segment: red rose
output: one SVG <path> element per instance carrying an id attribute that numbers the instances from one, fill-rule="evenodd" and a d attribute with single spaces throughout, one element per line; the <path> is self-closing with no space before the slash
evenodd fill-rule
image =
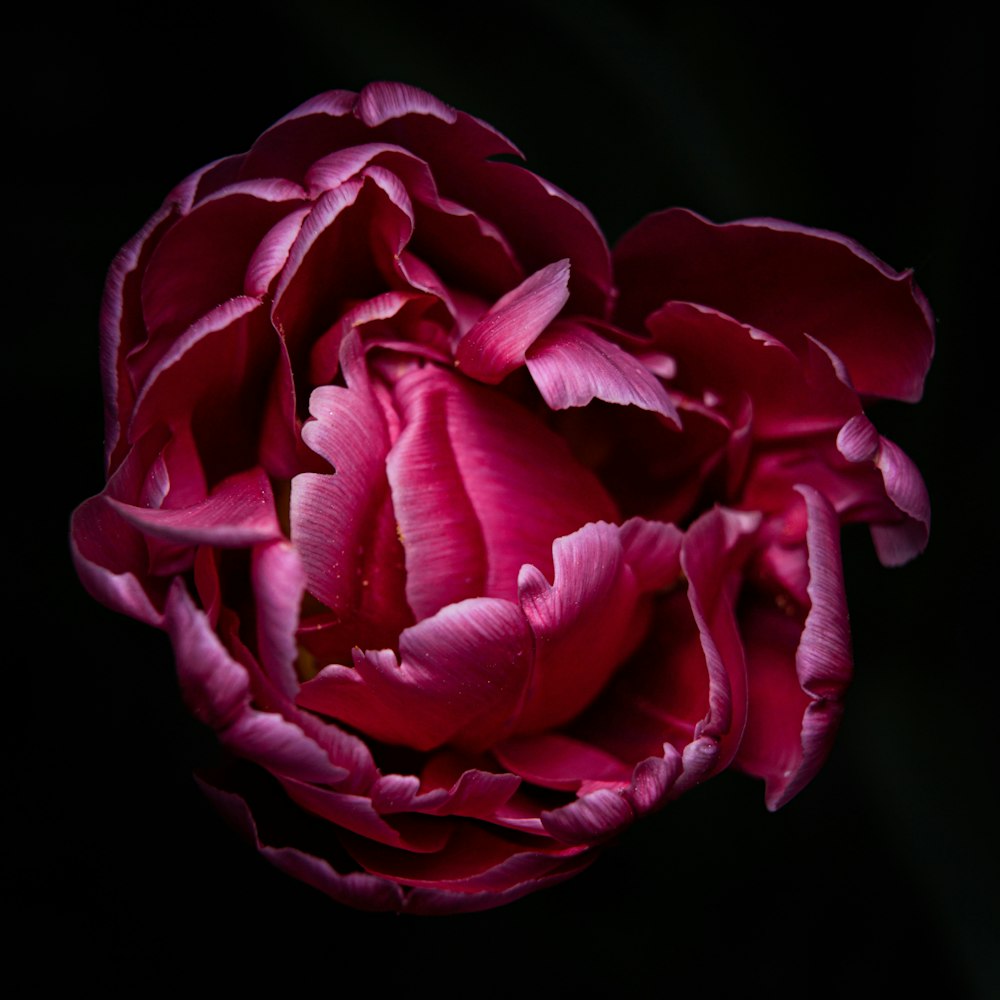
<path id="1" fill-rule="evenodd" d="M 918 398 L 933 346 L 930 314 L 914 285 L 842 237 L 762 219 L 718 227 L 679 209 L 648 218 L 620 243 L 613 262 L 589 212 L 562 192 L 519 166 L 489 158 L 517 150 L 488 126 L 408 86 L 379 84 L 314 98 L 268 130 L 247 154 L 214 163 L 182 183 L 111 267 L 102 319 L 109 483 L 73 515 L 73 551 L 82 580 L 99 600 L 169 632 L 186 701 L 238 763 L 205 790 L 275 864 L 342 901 L 366 908 L 438 912 L 489 908 L 569 876 L 592 861 L 597 848 L 638 817 L 731 764 L 766 779 L 768 806 L 778 807 L 810 780 L 826 753 L 851 669 L 838 540 L 842 522 L 868 522 L 883 563 L 902 563 L 926 544 L 929 505 L 919 475 L 897 447 L 879 437 L 861 408 L 869 397 Z"/>

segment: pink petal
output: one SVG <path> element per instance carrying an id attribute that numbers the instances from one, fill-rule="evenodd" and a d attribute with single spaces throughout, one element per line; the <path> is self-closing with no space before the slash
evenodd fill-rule
<path id="1" fill-rule="evenodd" d="M 496 384 L 525 362 L 525 352 L 550 324 L 568 300 L 569 261 L 565 259 L 551 264 L 533 274 L 497 301 L 490 311 L 469 330 L 458 344 L 455 362 L 464 374 L 490 384 Z"/>
<path id="2" fill-rule="evenodd" d="M 595 398 L 619 405 L 634 405 L 660 414 L 679 427 L 680 420 L 676 410 L 661 382 L 638 359 L 582 324 L 563 322 L 554 326 L 540 336 L 528 349 L 526 361 L 531 376 L 546 402 L 552 409 L 585 406 Z"/>
<path id="3" fill-rule="evenodd" d="M 502 890 L 495 891 L 463 892 L 420 887 L 414 889 L 407 894 L 403 910 L 407 913 L 425 915 L 453 914 L 478 912 L 506 905 L 524 896 L 558 884 L 570 878 L 590 865 L 597 855 L 591 852 L 562 861 L 543 876 L 529 877 Z"/>
<path id="4" fill-rule="evenodd" d="M 306 582 L 304 569 L 297 550 L 283 539 L 268 545 L 260 545 L 254 549 L 252 561 L 252 579 L 256 605 L 257 647 L 262 668 L 286 698 L 294 699 L 299 687 L 294 665 L 298 654 L 296 639 L 300 608 Z"/>
<path id="5" fill-rule="evenodd" d="M 683 539 L 683 534 L 676 526 L 634 517 L 619 527 L 619 535 L 626 561 L 635 575 L 639 585 L 645 592 L 665 589 L 673 585 L 680 578 L 680 558 Z"/>
<path id="6" fill-rule="evenodd" d="M 839 549 L 839 524 L 835 513 L 819 492 L 804 486 L 799 488 L 806 505 L 810 606 L 804 620 L 767 607 L 752 608 L 747 614 L 744 627 L 749 659 L 750 710 L 747 729 L 738 760 L 740 767 L 765 779 L 767 808 L 777 809 L 796 794 L 809 782 L 826 757 L 842 711 L 841 700 L 852 671 L 848 618 Z"/>
<path id="7" fill-rule="evenodd" d="M 354 333 L 343 342 L 343 360 L 347 387 L 323 387 L 314 391 L 309 404 L 314 419 L 303 426 L 302 435 L 307 445 L 337 469 L 334 474 L 303 473 L 292 480 L 290 511 L 292 539 L 301 556 L 310 591 L 342 617 L 385 620 L 405 624 L 409 616 L 403 593 L 403 553 L 398 540 L 385 471 L 385 459 L 389 442 L 384 416 L 369 380 L 359 340 Z"/>
<path id="8" fill-rule="evenodd" d="M 653 811 L 663 805 L 668 799 L 683 771 L 684 765 L 681 755 L 668 743 L 664 743 L 662 757 L 650 757 L 638 763 L 634 769 L 630 786 L 627 793 L 630 802 L 636 815 L 643 815 Z"/>
<path id="9" fill-rule="evenodd" d="M 879 435 L 865 415 L 858 415 L 843 426 L 837 440 L 838 449 L 850 462 L 874 464 L 881 474 L 886 496 L 902 516 L 895 519 L 870 518 L 872 538 L 881 562 L 888 566 L 902 565 L 923 551 L 928 542 L 930 521 L 930 501 L 921 476 L 915 465 L 894 443 Z"/>
<path id="10" fill-rule="evenodd" d="M 685 209 L 673 209 L 648 217 L 621 240 L 614 253 L 620 293 L 618 315 L 623 325 L 639 328 L 648 315 L 670 299 L 702 303 L 777 336 L 799 354 L 806 333 L 830 348 L 842 359 L 857 390 L 864 394 L 914 401 L 919 399 L 933 352 L 933 321 L 925 299 L 914 285 L 911 272 L 897 273 L 857 244 L 838 234 L 769 219 L 750 219 L 718 226 Z"/>
<path id="11" fill-rule="evenodd" d="M 391 120 L 415 114 L 434 117 L 448 124 L 454 124 L 459 116 L 456 110 L 445 104 L 427 92 L 412 86 L 399 83 L 378 82 L 367 85 L 358 96 L 355 113 L 368 126 L 375 127 Z"/>
<path id="12" fill-rule="evenodd" d="M 405 426 L 387 461 L 394 505 L 406 552 L 408 600 L 418 618 L 432 613 L 442 606 L 474 593 L 514 600 L 519 568 L 528 561 L 546 572 L 552 568 L 552 540 L 598 518 L 616 519 L 617 512 L 595 477 L 571 457 L 564 441 L 508 397 L 432 365 L 405 375 L 396 385 L 397 401 Z"/>
<path id="13" fill-rule="evenodd" d="M 249 296 L 262 297 L 270 292 L 272 284 L 282 272 L 288 260 L 292 247 L 297 239 L 303 223 L 312 209 L 308 206 L 290 211 L 281 218 L 263 237 L 257 245 L 246 267 L 243 283 L 243 293 Z"/>
<path id="14" fill-rule="evenodd" d="M 159 627 L 163 624 L 163 609 L 167 594 L 167 581 L 151 575 L 149 547 L 140 531 L 123 519 L 112 503 L 124 497 L 131 501 L 141 494 L 148 466 L 162 446 L 163 436 L 153 435 L 131 448 L 112 475 L 103 493 L 84 502 L 73 513 L 71 520 L 71 550 L 75 566 L 82 582 L 91 595 L 115 610 Z"/>
<path id="15" fill-rule="evenodd" d="M 699 518 L 685 536 L 681 564 L 689 582 L 688 594 L 693 615 L 699 631 L 709 677 L 709 701 L 707 714 L 695 729 L 695 737 L 707 736 L 717 741 L 720 747 L 719 769 L 727 766 L 736 752 L 742 739 L 747 716 L 747 687 L 745 658 L 734 615 L 733 601 L 732 566 L 742 541 L 757 528 L 759 517 L 716 509 Z"/>
<path id="16" fill-rule="evenodd" d="M 246 670 L 234 661 L 211 627 L 205 614 L 195 607 L 182 581 L 178 578 L 171 588 L 166 608 L 165 627 L 172 640 L 181 691 L 190 710 L 199 720 L 219 730 L 234 721 L 243 713 L 249 702 L 249 682 Z"/>
<path id="17" fill-rule="evenodd" d="M 107 470 L 109 475 L 122 459 L 127 448 L 123 433 L 129 421 L 135 393 L 126 362 L 127 356 L 145 337 L 140 298 L 141 277 L 151 255 L 171 224 L 175 213 L 172 206 L 164 206 L 119 253 L 112 263 L 105 286 L 100 315 L 101 347 L 100 356 L 103 391 L 105 403 L 105 445 Z"/>
<path id="18" fill-rule="evenodd" d="M 218 731 L 220 743 L 239 756 L 260 765 L 276 776 L 323 784 L 335 784 L 346 777 L 347 773 L 343 768 L 334 766 L 322 748 L 305 734 L 303 730 L 276 713 L 245 709 L 233 722 Z"/>
<path id="19" fill-rule="evenodd" d="M 520 779 L 513 774 L 497 774 L 474 769 L 463 771 L 450 786 L 421 790 L 421 780 L 415 776 L 383 775 L 372 790 L 372 804 L 382 816 L 398 812 L 424 812 L 440 816 L 466 816 L 489 820 L 510 799 L 520 785 Z"/>
<path id="20" fill-rule="evenodd" d="M 451 742 L 472 748 L 486 747 L 502 737 L 512 724 L 513 710 L 521 698 L 529 666 L 530 642 L 527 626 L 517 606 L 502 600 L 481 598 L 450 605 L 401 633 L 399 661 L 391 650 L 355 652 L 355 669 L 333 665 L 302 686 L 297 702 L 305 708 L 331 715 L 379 740 L 426 750 Z"/>
<path id="21" fill-rule="evenodd" d="M 626 563 L 617 527 L 605 523 L 588 524 L 575 533 L 558 539 L 553 543 L 554 583 L 550 585 L 536 566 L 524 565 L 519 576 L 519 598 L 535 639 L 535 661 L 530 689 L 518 725 L 518 732 L 530 732 L 557 726 L 570 720 L 594 699 L 616 668 L 632 653 L 644 634 L 649 608 L 644 602 L 634 573 Z"/>
<path id="22" fill-rule="evenodd" d="M 281 537 L 270 482 L 261 469 L 253 469 L 229 478 L 218 485 L 206 499 L 189 507 L 177 508 L 146 509 L 119 502 L 109 498 L 108 502 L 126 521 L 145 533 L 173 542 L 188 545 L 213 545 L 223 547 L 246 547 Z"/>
<path id="23" fill-rule="evenodd" d="M 568 805 L 542 814 L 542 821 L 546 831 L 564 843 L 577 844 L 592 844 L 609 838 L 630 824 L 634 818 L 634 813 L 626 797 L 609 789 L 600 789 L 581 798 Z"/>

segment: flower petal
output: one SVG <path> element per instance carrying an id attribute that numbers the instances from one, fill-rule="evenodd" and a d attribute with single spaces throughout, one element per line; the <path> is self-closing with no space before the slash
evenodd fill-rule
<path id="1" fill-rule="evenodd" d="M 872 463 L 880 472 L 886 496 L 902 516 L 884 520 L 877 516 L 870 517 L 872 538 L 881 563 L 887 566 L 902 565 L 923 551 L 928 542 L 930 525 L 930 501 L 920 473 L 914 464 L 894 443 L 879 435 L 867 417 L 859 415 L 844 425 L 837 439 L 838 448 L 845 458 L 854 463 Z"/>
<path id="2" fill-rule="evenodd" d="M 568 300 L 569 260 L 565 259 L 551 264 L 536 272 L 498 300 L 488 313 L 469 330 L 459 343 L 454 363 L 467 375 L 489 384 L 496 384 L 525 362 L 525 352 L 556 317 Z"/>
<path id="3" fill-rule="evenodd" d="M 396 385 L 396 400 L 405 425 L 386 462 L 394 506 L 406 552 L 407 598 L 418 618 L 433 614 L 439 607 L 475 594 L 514 600 L 520 566 L 530 562 L 544 572 L 552 570 L 552 540 L 592 520 L 617 518 L 617 512 L 596 477 L 571 457 L 564 441 L 534 416 L 506 396 L 432 365 L 404 375 Z"/>
<path id="4" fill-rule="evenodd" d="M 510 729 L 514 708 L 522 697 L 532 647 L 527 625 L 516 604 L 486 597 L 452 604 L 401 633 L 399 660 L 391 650 L 362 652 L 356 649 L 354 669 L 333 664 L 302 686 L 297 702 L 305 708 L 331 715 L 381 741 L 429 750 L 449 742 L 475 749 L 489 746 Z"/>
<path id="5" fill-rule="evenodd" d="M 145 533 L 168 541 L 185 545 L 213 545 L 221 547 L 244 547 L 280 538 L 281 534 L 269 480 L 261 469 L 253 469 L 228 478 L 218 485 L 207 498 L 191 506 L 178 508 L 144 509 L 109 498 L 108 502 L 126 521 Z"/>
<path id="6" fill-rule="evenodd" d="M 798 488 L 804 499 L 807 517 L 806 539 L 809 573 L 808 594 L 810 605 L 804 616 L 757 604 L 744 611 L 743 630 L 748 656 L 749 680 L 749 712 L 747 728 L 737 761 L 741 768 L 765 779 L 767 808 L 776 810 L 809 783 L 827 755 L 842 712 L 841 698 L 852 672 L 848 617 L 840 558 L 838 518 L 830 506 L 818 491 L 805 486 Z"/>
<path id="7" fill-rule="evenodd" d="M 718 226 L 688 210 L 673 209 L 649 216 L 622 239 L 614 251 L 620 291 L 618 320 L 639 329 L 647 316 L 669 299 L 703 303 L 779 337 L 799 354 L 806 333 L 831 348 L 844 362 L 856 389 L 862 394 L 914 401 L 919 399 L 933 352 L 933 320 L 925 298 L 913 282 L 911 272 L 897 273 L 856 243 L 838 234 L 770 219 L 750 219 Z"/>
<path id="8" fill-rule="evenodd" d="M 546 402 L 552 409 L 585 406 L 595 398 L 619 405 L 634 405 L 660 414 L 679 427 L 680 421 L 676 408 L 658 378 L 635 357 L 582 324 L 561 321 L 542 334 L 527 350 L 526 363 L 531 376 Z"/>

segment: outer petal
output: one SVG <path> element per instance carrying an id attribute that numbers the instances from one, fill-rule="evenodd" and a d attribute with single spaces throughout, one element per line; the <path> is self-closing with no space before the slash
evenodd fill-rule
<path id="1" fill-rule="evenodd" d="M 810 604 L 804 619 L 796 612 L 783 612 L 771 606 L 750 605 L 743 624 L 749 663 L 749 718 L 745 738 L 737 762 L 743 769 L 765 778 L 767 807 L 774 810 L 789 800 L 809 782 L 826 757 L 842 711 L 841 698 L 853 670 L 839 546 L 839 525 L 835 512 L 818 492 L 806 486 L 798 488 L 805 501 L 807 521 L 805 542 L 808 556 L 809 581 L 807 589 Z"/>
<path id="2" fill-rule="evenodd" d="M 900 518 L 884 522 L 876 516 L 871 518 L 871 531 L 876 550 L 883 565 L 892 566 L 904 564 L 922 552 L 928 542 L 930 522 L 930 501 L 920 473 L 912 462 L 894 443 L 880 436 L 865 415 L 859 415 L 844 425 L 838 436 L 837 446 L 843 456 L 854 463 L 872 463 L 881 474 L 886 496 L 900 513 Z"/>
<path id="3" fill-rule="evenodd" d="M 914 401 L 919 399 L 933 352 L 933 322 L 927 302 L 913 283 L 911 272 L 897 273 L 857 244 L 837 234 L 769 219 L 751 219 L 718 226 L 687 210 L 673 209 L 648 217 L 621 240 L 614 253 L 620 292 L 618 316 L 622 323 L 638 329 L 649 314 L 667 301 L 677 299 L 705 304 L 777 336 L 798 352 L 807 333 L 830 348 L 842 359 L 859 393 Z"/>
<path id="4" fill-rule="evenodd" d="M 255 469 L 233 476 L 220 483 L 207 498 L 189 507 L 148 509 L 127 504 L 111 499 L 107 500 L 125 520 L 143 532 L 168 541 L 185 545 L 213 545 L 221 547 L 244 547 L 281 537 L 270 482 L 261 469 Z"/>

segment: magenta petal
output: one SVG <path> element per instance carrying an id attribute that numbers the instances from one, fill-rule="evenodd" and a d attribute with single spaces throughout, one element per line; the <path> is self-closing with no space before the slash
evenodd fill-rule
<path id="1" fill-rule="evenodd" d="M 526 680 L 531 642 L 523 616 L 516 605 L 502 600 L 479 598 L 448 606 L 400 634 L 400 659 L 390 650 L 355 652 L 355 669 L 333 664 L 302 686 L 297 702 L 303 707 L 336 717 L 380 740 L 429 750 L 451 741 L 474 749 L 489 746 L 508 731 Z"/>
<path id="2" fill-rule="evenodd" d="M 311 420 L 303 427 L 302 436 L 308 446 L 336 469 L 334 474 L 302 473 L 292 480 L 290 510 L 292 540 L 301 556 L 310 592 L 345 619 L 352 616 L 405 623 L 407 611 L 403 594 L 403 553 L 398 540 L 385 471 L 385 459 L 390 439 L 384 415 L 370 383 L 358 335 L 352 333 L 344 341 L 342 355 L 347 387 L 331 386 L 315 390 L 310 399 Z"/>
<path id="3" fill-rule="evenodd" d="M 371 793 L 373 806 L 382 815 L 403 812 L 422 812 L 442 816 L 462 816 L 491 819 L 517 790 L 521 782 L 514 774 L 499 774 L 476 770 L 465 770 L 449 788 L 442 787 L 421 791 L 421 781 L 416 776 L 388 775 L 380 777 Z"/>
<path id="4" fill-rule="evenodd" d="M 146 266 L 142 284 L 142 309 L 150 340 L 140 367 L 141 373 L 150 369 L 162 351 L 161 344 L 168 344 L 182 331 L 223 302 L 244 292 L 244 280 L 248 265 L 265 235 L 289 212 L 299 207 L 306 194 L 295 184 L 273 179 L 240 183 L 223 190 L 200 204 L 175 224 L 159 243 Z"/>
<path id="5" fill-rule="evenodd" d="M 75 568 L 88 593 L 106 606 L 157 627 L 163 625 L 163 615 L 137 574 L 145 570 L 147 555 L 138 533 L 117 515 L 106 496 L 102 495 L 86 500 L 73 513 L 71 521 L 71 550 Z"/>
<path id="6" fill-rule="evenodd" d="M 684 765 L 681 756 L 671 744 L 664 744 L 662 757 L 651 757 L 639 762 L 633 772 L 631 784 L 627 793 L 630 801 L 637 815 L 642 815 L 657 809 L 670 797 L 675 785 L 682 773 Z"/>
<path id="7" fill-rule="evenodd" d="M 744 652 L 737 628 L 732 603 L 731 559 L 726 557 L 737 549 L 742 536 L 751 534 L 760 522 L 757 516 L 716 509 L 702 516 L 689 530 L 685 537 L 681 563 L 689 582 L 688 595 L 693 615 L 699 631 L 709 677 L 708 713 L 695 730 L 694 737 L 709 736 L 720 745 L 720 757 L 713 765 L 721 768 L 728 765 L 742 740 L 747 714 L 747 684 Z"/>
<path id="8" fill-rule="evenodd" d="M 347 770 L 332 764 L 326 752 L 305 734 L 303 730 L 278 714 L 246 709 L 231 723 L 218 732 L 220 742 L 240 757 L 261 765 L 273 774 L 302 781 L 333 785 L 347 777 Z"/>
<path id="9" fill-rule="evenodd" d="M 568 285 L 570 270 L 569 259 L 564 259 L 548 265 L 530 276 L 518 286 L 498 300 L 488 313 L 469 330 L 458 345 L 455 363 L 465 374 L 489 384 L 497 384 L 524 362 L 526 351 L 559 313 L 569 298 Z"/>
<path id="10" fill-rule="evenodd" d="M 841 699 L 852 672 L 849 627 L 840 556 L 838 517 L 827 501 L 812 487 L 800 486 L 807 514 L 806 542 L 809 572 L 808 594 L 810 606 L 803 622 L 772 607 L 751 608 L 744 626 L 750 666 L 750 716 L 738 763 L 744 769 L 765 779 L 767 808 L 778 809 L 809 782 L 826 757 L 842 711 Z"/>
<path id="11" fill-rule="evenodd" d="M 620 527 L 599 523 L 588 524 L 574 534 L 558 538 L 553 545 L 554 582 L 551 586 L 536 566 L 524 565 L 519 576 L 519 597 L 537 646 L 531 685 L 517 730 L 524 733 L 565 723 L 585 708 L 633 651 L 645 634 L 650 609 L 645 594 L 672 585 L 679 577 L 680 533 L 675 527 L 635 518 Z"/>
<path id="12" fill-rule="evenodd" d="M 181 691 L 190 710 L 199 720 L 217 729 L 228 724 L 244 711 L 249 702 L 249 680 L 245 668 L 235 662 L 212 629 L 206 614 L 195 607 L 182 581 L 178 578 L 171 589 L 167 603 L 165 627 L 172 640 Z"/>
<path id="13" fill-rule="evenodd" d="M 492 750 L 503 766 L 533 784 L 559 790 L 576 791 L 584 781 L 627 781 L 630 775 L 629 768 L 623 761 L 599 748 L 561 733 L 551 732 L 530 736 L 518 736 L 505 741 Z"/>
<path id="14" fill-rule="evenodd" d="M 619 534 L 625 557 L 641 588 L 647 591 L 661 590 L 671 586 L 680 578 L 680 558 L 684 534 L 675 525 L 634 517 L 620 526 Z"/>
<path id="15" fill-rule="evenodd" d="M 190 507 L 178 508 L 144 509 L 110 499 L 110 503 L 126 521 L 148 534 L 173 542 L 188 545 L 206 544 L 222 547 L 244 547 L 282 537 L 269 480 L 262 470 L 255 469 L 233 476 L 219 484 L 206 499 Z"/>
<path id="16" fill-rule="evenodd" d="M 172 206 L 166 204 L 116 256 L 110 268 L 101 305 L 100 322 L 101 340 L 100 359 L 105 411 L 105 453 L 107 473 L 111 473 L 122 459 L 126 446 L 123 435 L 134 400 L 135 390 L 128 369 L 126 360 L 131 350 L 140 344 L 146 335 L 141 312 L 140 291 L 141 275 L 159 240 L 169 228 L 175 214 Z"/>
<path id="17" fill-rule="evenodd" d="M 829 347 L 842 359 L 857 390 L 863 394 L 914 401 L 919 399 L 933 352 L 933 320 L 926 301 L 908 272 L 897 273 L 856 243 L 837 234 L 770 219 L 750 219 L 718 226 L 688 210 L 673 209 L 647 217 L 620 241 L 614 253 L 620 289 L 619 314 L 624 325 L 639 329 L 647 316 L 669 299 L 703 303 L 777 336 L 799 352 L 806 333 Z"/>
<path id="18" fill-rule="evenodd" d="M 554 581 L 551 586 L 536 566 L 524 565 L 518 578 L 519 598 L 535 639 L 536 655 L 530 690 L 518 726 L 518 732 L 530 732 L 559 725 L 570 720 L 592 701 L 616 669 L 634 649 L 643 634 L 642 620 L 649 609 L 639 601 L 641 593 L 634 574 L 625 561 L 617 527 L 605 523 L 588 524 L 575 533 L 558 539 L 553 543 Z"/>
<path id="19" fill-rule="evenodd" d="M 574 460 L 564 442 L 532 414 L 502 394 L 432 365 L 403 376 L 395 391 L 405 427 L 387 459 L 393 502 L 406 550 L 407 596 L 417 617 L 433 613 L 440 606 L 475 593 L 507 599 L 516 598 L 518 571 L 528 562 L 547 572 L 552 567 L 552 539 L 576 530 L 582 524 L 600 519 L 617 520 L 617 510 L 594 475 Z"/>
<path id="20" fill-rule="evenodd" d="M 367 796 L 345 794 L 293 779 L 283 779 L 282 783 L 289 796 L 302 807 L 345 830 L 365 838 L 374 844 L 384 845 L 419 854 L 436 853 L 446 845 L 452 833 L 453 823 L 429 817 L 402 817 L 390 823 L 377 813 Z"/>
<path id="21" fill-rule="evenodd" d="M 631 823 L 635 816 L 626 796 L 608 789 L 599 789 L 567 805 L 554 810 L 542 813 L 542 821 L 546 831 L 564 843 L 577 844 L 591 844 L 607 839 Z"/>
<path id="22" fill-rule="evenodd" d="M 894 443 L 879 435 L 867 417 L 859 414 L 843 426 L 837 440 L 838 449 L 851 462 L 873 464 L 881 474 L 886 495 L 902 516 L 884 522 L 871 517 L 871 535 L 882 565 L 891 566 L 902 565 L 923 551 L 929 538 L 930 514 L 930 501 L 920 473 L 912 461 Z"/>
<path id="23" fill-rule="evenodd" d="M 400 539 L 405 549 L 407 569 L 406 594 L 408 603 L 418 619 L 430 616 L 445 606 L 487 592 L 488 559 L 481 525 L 467 491 L 451 431 L 455 407 L 446 391 L 430 391 L 401 394 L 406 425 L 390 452 L 386 467 Z M 436 379 L 421 379 L 421 385 L 434 386 Z"/>
<path id="24" fill-rule="evenodd" d="M 299 687 L 294 665 L 298 654 L 296 639 L 300 608 L 305 585 L 305 573 L 297 550 L 286 541 L 282 540 L 272 544 L 260 546 L 254 550 L 252 564 L 252 579 L 256 602 L 258 649 L 261 665 L 266 674 L 286 698 L 293 699 Z"/>
<path id="25" fill-rule="evenodd" d="M 431 116 L 449 124 L 455 123 L 458 117 L 457 111 L 425 91 L 406 84 L 387 82 L 377 82 L 365 86 L 358 97 L 355 113 L 368 126 L 375 127 L 391 120 L 413 114 Z"/>
<path id="26" fill-rule="evenodd" d="M 549 407 L 556 410 L 584 406 L 596 398 L 619 405 L 631 405 L 660 414 L 679 427 L 680 421 L 676 408 L 658 378 L 637 358 L 582 324 L 560 322 L 542 334 L 527 350 L 526 364 L 535 383 Z"/>
<path id="27" fill-rule="evenodd" d="M 249 296 L 262 297 L 268 293 L 272 284 L 282 271 L 303 224 L 310 211 L 308 206 L 290 212 L 278 221 L 266 235 L 260 240 L 247 265 L 243 282 L 243 292 Z"/>

